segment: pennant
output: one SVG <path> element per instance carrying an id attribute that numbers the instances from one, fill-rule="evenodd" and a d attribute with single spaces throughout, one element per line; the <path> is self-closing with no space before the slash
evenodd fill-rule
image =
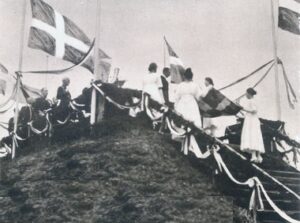
<path id="1" fill-rule="evenodd" d="M 31 0 L 32 14 L 32 21 L 30 31 L 28 46 L 31 48 L 41 50 L 51 55 L 73 63 L 77 64 L 82 60 L 89 50 L 92 43 L 83 31 L 73 22 L 69 19 L 58 12 L 49 5 L 41 0 Z M 110 57 L 105 52 L 98 48 L 99 60 L 96 64 L 101 67 L 102 76 L 108 76 L 110 71 Z M 94 62 L 92 57 L 90 57 L 81 65 L 86 68 L 91 72 L 94 73 Z"/>
<path id="2" fill-rule="evenodd" d="M 183 75 L 185 71 L 184 65 L 180 59 L 174 51 L 170 45 L 167 41 L 165 37 L 164 38 L 168 51 L 169 55 L 169 59 L 171 76 L 171 82 L 174 83 L 179 83 L 183 81 Z"/>

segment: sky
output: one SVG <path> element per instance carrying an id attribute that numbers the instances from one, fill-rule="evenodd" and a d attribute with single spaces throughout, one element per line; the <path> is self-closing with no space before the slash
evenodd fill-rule
<path id="1" fill-rule="evenodd" d="M 73 21 L 92 39 L 95 35 L 95 23 L 96 13 L 100 14 L 100 35 L 99 42 L 100 46 L 112 59 L 112 67 L 120 67 L 120 78 L 128 81 L 128 86 L 138 88 L 150 62 L 156 62 L 161 70 L 164 66 L 165 50 L 163 36 L 165 36 L 186 67 L 192 67 L 195 81 L 202 85 L 206 76 L 213 77 L 217 89 L 249 73 L 273 58 L 272 25 L 270 0 L 253 0 L 249 1 L 241 0 L 141 0 L 101 0 L 101 12 L 96 11 L 96 0 L 44 0 L 58 11 Z M 18 70 L 21 28 L 23 22 L 22 13 L 22 0 L 0 0 L 1 13 L 0 18 L 0 62 L 12 72 Z M 278 55 L 285 65 L 288 76 L 299 97 L 300 67 L 300 37 L 282 30 L 277 30 L 278 42 Z M 59 69 L 67 67 L 72 64 L 54 57 L 49 57 L 42 51 L 27 48 L 28 35 L 31 19 L 30 1 L 27 0 L 22 70 Z M 258 93 L 257 100 L 260 117 L 276 120 L 276 100 L 275 77 L 273 69 L 266 79 L 257 88 Z M 286 129 L 292 137 L 300 136 L 299 118 L 300 106 L 298 102 L 295 110 L 291 110 L 288 106 L 282 74 L 279 72 L 282 115 L 282 120 L 286 122 Z M 49 90 L 49 97 L 54 97 L 63 76 L 24 74 L 23 81 L 31 86 L 39 88 L 46 86 Z M 71 81 L 70 90 L 73 96 L 78 95 L 84 87 L 89 86 L 92 75 L 88 70 L 80 67 L 64 75 L 70 77 Z M 247 81 L 222 92 L 233 100 L 244 93 L 245 89 L 254 84 L 262 75 L 263 71 Z M 233 118 L 223 118 L 215 121 L 221 125 L 235 123 Z"/>

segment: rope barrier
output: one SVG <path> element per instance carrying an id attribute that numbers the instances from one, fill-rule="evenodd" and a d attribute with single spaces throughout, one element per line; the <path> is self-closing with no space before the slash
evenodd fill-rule
<path id="1" fill-rule="evenodd" d="M 266 77 L 269 73 L 272 68 L 273 68 L 274 64 L 274 62 L 268 69 L 265 73 L 258 81 L 258 82 L 255 83 L 252 88 L 254 88 L 258 86 Z M 246 95 L 245 93 L 243 94 L 234 100 L 237 101 Z"/>
<path id="2" fill-rule="evenodd" d="M 115 105 L 117 107 L 121 109 L 130 109 L 135 108 L 141 105 L 142 101 L 142 99 L 137 103 L 134 105 L 130 106 L 122 105 L 118 103 L 111 98 L 107 96 L 106 95 L 93 81 L 91 84 L 103 97 L 111 103 Z"/>
<path id="3" fill-rule="evenodd" d="M 295 92 L 289 80 L 288 79 L 285 69 L 285 68 L 282 62 L 280 64 L 282 68 L 284 80 L 285 80 L 285 84 L 287 96 L 290 108 L 294 109 L 295 107 L 294 108 L 294 103 L 297 102 L 297 97 Z M 293 100 L 290 98 L 293 97 Z M 289 94 L 291 93 L 292 95 Z"/>
<path id="4" fill-rule="evenodd" d="M 27 124 L 31 127 L 30 128 L 35 134 L 40 135 L 46 132 L 49 128 L 49 124 L 50 120 L 49 122 L 48 112 L 46 115 L 46 124 L 44 129 L 40 130 L 39 130 L 34 127 L 33 126 L 33 121 L 32 121 Z"/>
<path id="5" fill-rule="evenodd" d="M 226 89 L 239 83 L 247 79 L 262 69 L 274 61 L 275 60 L 270 60 L 270 61 L 264 64 L 249 74 L 241 78 L 234 82 L 223 87 L 217 90 L 221 91 Z"/>
<path id="6" fill-rule="evenodd" d="M 149 100 L 150 96 L 146 94 L 144 96 L 144 105 L 145 111 L 149 118 L 153 121 L 157 121 L 161 120 L 162 116 L 163 118 L 164 113 L 161 113 L 157 115 L 153 114 L 153 112 L 152 112 L 150 107 L 149 109 Z"/>

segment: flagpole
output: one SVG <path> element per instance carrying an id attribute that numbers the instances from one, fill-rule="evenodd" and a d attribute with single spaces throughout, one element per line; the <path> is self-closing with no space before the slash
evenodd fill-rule
<path id="1" fill-rule="evenodd" d="M 101 7 L 100 0 L 97 0 L 96 14 L 96 18 L 95 37 L 94 56 L 94 72 L 95 80 L 101 80 L 101 75 L 99 71 L 98 60 L 99 62 L 99 55 L 98 51 L 99 47 L 100 29 L 100 13 Z M 95 88 L 93 88 L 91 102 L 91 112 L 90 123 L 92 127 L 96 122 L 97 104 L 97 93 Z"/>
<path id="2" fill-rule="evenodd" d="M 13 133 L 14 133 L 12 141 L 12 159 L 16 158 L 15 157 L 16 151 L 16 142 L 15 135 L 17 130 L 19 107 L 18 109 L 19 103 L 19 94 L 20 82 L 21 74 L 18 72 L 16 72 L 17 77 L 16 84 L 16 102 L 15 106 L 14 123 L 14 128 Z M 21 34 L 20 39 L 19 58 L 18 71 L 22 71 L 23 59 L 24 39 L 25 37 L 25 22 L 26 14 L 27 0 L 23 0 L 23 8 L 22 17 Z"/>
<path id="3" fill-rule="evenodd" d="M 48 72 L 49 68 L 49 57 L 50 56 L 46 55 L 46 69 Z M 48 75 L 46 72 L 45 77 L 45 87 L 47 88 Z"/>
<path id="4" fill-rule="evenodd" d="M 273 53 L 274 59 L 275 65 L 274 63 L 275 79 L 275 87 L 276 97 L 275 101 L 276 105 L 277 119 L 280 120 L 281 120 L 281 105 L 280 90 L 279 81 L 278 62 L 277 43 L 277 35 L 276 30 L 277 27 L 275 21 L 274 9 L 274 5 L 273 0 L 269 0 L 271 1 L 271 12 L 272 30 L 273 48 Z"/>
<path id="5" fill-rule="evenodd" d="M 164 36 L 163 43 L 163 57 L 164 63 L 164 67 L 166 67 L 166 52 L 165 39 L 164 41 L 165 37 Z"/>

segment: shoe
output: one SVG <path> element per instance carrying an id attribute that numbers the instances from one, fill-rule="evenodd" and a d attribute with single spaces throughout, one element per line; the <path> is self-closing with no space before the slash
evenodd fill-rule
<path id="1" fill-rule="evenodd" d="M 262 163 L 263 159 L 260 155 L 257 159 L 258 163 Z"/>

